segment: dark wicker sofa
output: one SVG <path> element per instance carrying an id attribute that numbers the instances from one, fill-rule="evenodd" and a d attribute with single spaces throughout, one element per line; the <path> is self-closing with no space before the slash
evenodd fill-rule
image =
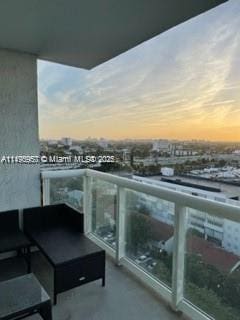
<path id="1" fill-rule="evenodd" d="M 24 257 L 27 263 L 27 272 L 29 273 L 31 272 L 30 249 L 30 242 L 21 230 L 19 226 L 19 214 L 18 210 L 9 210 L 11 211 L 0 212 L 0 254 L 15 251 L 20 255 Z"/>
<path id="2" fill-rule="evenodd" d="M 83 214 L 82 214 L 65 204 L 59 204 L 25 209 L 23 213 L 24 223 L 24 230 L 26 234 L 31 240 L 33 244 L 37 246 L 52 266 L 54 270 L 54 303 L 56 303 L 57 294 L 75 287 L 101 278 L 103 286 L 105 285 L 105 251 L 96 245 L 84 235 L 83 230 Z"/>

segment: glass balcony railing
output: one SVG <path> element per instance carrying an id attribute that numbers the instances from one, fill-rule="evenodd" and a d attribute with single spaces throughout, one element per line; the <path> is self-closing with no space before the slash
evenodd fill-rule
<path id="1" fill-rule="evenodd" d="M 65 179 L 59 178 L 51 179 L 50 190 L 50 203 L 53 204 L 61 203 L 63 202 L 68 204 L 74 207 L 80 211 L 83 211 L 83 177 L 70 177 Z"/>
<path id="2" fill-rule="evenodd" d="M 98 179 L 94 179 L 92 185 L 92 226 L 91 228 L 93 233 L 100 238 L 110 246 L 114 249 L 116 249 L 116 228 L 117 194 L 117 185 Z"/>
<path id="3" fill-rule="evenodd" d="M 124 227 L 125 231 L 125 255 L 135 264 L 144 270 L 144 271 L 163 283 L 168 287 L 172 286 L 171 280 L 172 268 L 172 257 L 173 235 L 174 203 L 165 204 L 163 200 L 138 192 L 126 189 L 125 214 L 125 223 Z"/>
<path id="4" fill-rule="evenodd" d="M 193 319 L 240 320 L 240 314 L 240 219 L 240 207 L 238 202 L 223 203 L 194 196 L 120 177 L 87 169 L 85 170 L 47 171 L 42 173 L 43 189 L 43 203 L 48 204 L 66 202 L 84 213 L 85 233 L 106 251 L 110 255 L 115 258 L 117 264 L 122 264 L 167 300 L 175 310 L 181 311 Z"/>
<path id="5" fill-rule="evenodd" d="M 219 219 L 212 215 L 211 224 L 205 222 L 205 232 L 202 233 L 193 228 L 189 222 L 186 235 L 185 252 L 185 269 L 184 298 L 186 299 L 214 318 L 220 320 L 236 320 L 240 319 L 240 307 L 239 303 L 240 299 L 240 253 L 239 240 L 237 235 L 240 224 L 227 219 L 223 219 L 222 229 L 219 227 Z M 228 225 L 234 225 L 237 229 L 231 240 L 228 234 L 228 245 L 224 240 L 226 237 L 226 229 Z"/>

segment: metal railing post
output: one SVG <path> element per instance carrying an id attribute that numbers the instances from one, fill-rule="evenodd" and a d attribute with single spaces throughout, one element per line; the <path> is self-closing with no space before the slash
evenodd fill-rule
<path id="1" fill-rule="evenodd" d="M 42 182 L 43 196 L 43 205 L 49 205 L 50 203 L 50 179 L 48 178 L 42 178 Z"/>
<path id="2" fill-rule="evenodd" d="M 121 260 L 125 255 L 125 212 L 126 196 L 126 192 L 124 188 L 118 186 L 117 193 L 117 203 L 116 224 L 116 262 L 119 266 Z"/>
<path id="3" fill-rule="evenodd" d="M 186 207 L 180 206 L 175 204 L 175 210 L 174 233 L 173 257 L 172 283 L 172 301 L 173 307 L 176 311 L 178 308 L 178 304 L 182 301 L 184 294 L 184 279 L 185 249 L 186 236 L 187 222 L 187 214 Z"/>
<path id="4" fill-rule="evenodd" d="M 92 177 L 91 177 L 86 174 L 85 174 L 83 178 L 84 178 L 84 198 L 83 202 L 84 214 L 84 233 L 87 234 L 91 233 L 92 231 Z"/>

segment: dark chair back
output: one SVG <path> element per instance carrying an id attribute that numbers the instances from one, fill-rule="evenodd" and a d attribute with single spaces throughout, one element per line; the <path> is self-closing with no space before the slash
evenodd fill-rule
<path id="1" fill-rule="evenodd" d="M 58 204 L 54 205 L 49 205 L 41 207 L 28 208 L 23 210 L 23 214 L 24 230 L 43 230 L 63 225 L 69 227 L 76 229 L 80 232 L 83 232 L 83 214 L 82 214 L 65 204 Z"/>
<path id="2" fill-rule="evenodd" d="M 0 212 L 0 232 L 6 232 L 19 230 L 19 214 L 18 210 L 12 210 L 10 211 Z"/>

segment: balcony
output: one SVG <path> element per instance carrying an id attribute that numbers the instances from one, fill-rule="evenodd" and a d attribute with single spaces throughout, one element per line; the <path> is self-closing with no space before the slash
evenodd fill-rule
<path id="1" fill-rule="evenodd" d="M 83 319 L 160 319 L 175 319 L 177 315 L 168 311 L 158 298 L 162 299 L 175 311 L 179 311 L 193 319 L 202 319 L 235 320 L 240 318 L 238 276 L 240 249 L 238 235 L 240 216 L 240 208 L 235 204 L 224 204 L 154 186 L 148 186 L 141 183 L 89 170 L 46 172 L 42 173 L 43 195 L 43 205 L 65 201 L 85 213 L 85 234 L 108 252 L 109 257 L 107 277 L 107 288 L 99 292 L 97 284 L 91 284 L 62 295 L 59 305 L 54 308 L 54 319 L 78 319 L 81 314 Z M 14 0 L 9 2 L 0 2 L 0 14 L 2 26 L 0 30 L 0 111 L 0 146 L 1 156 L 39 155 L 38 111 L 37 90 L 37 59 L 41 59 L 86 69 L 90 69 L 161 33 L 226 1 L 220 0 L 184 1 L 184 5 L 178 0 L 130 1 L 118 2 L 116 6 L 109 1 L 89 3 L 85 1 L 21 1 Z M 40 165 L 22 165 L 14 162 L 10 166 L 0 162 L 0 197 L 1 211 L 39 206 L 41 202 Z M 200 223 L 197 230 L 191 222 L 189 210 L 195 210 L 197 215 L 201 217 L 200 211 L 225 223 L 221 234 L 211 233 L 211 224 L 208 225 L 209 233 L 205 233 L 204 223 Z M 22 272 L 21 265 L 14 260 L 1 261 L 1 279 Z M 44 276 L 49 270 L 37 254 L 33 254 L 35 270 L 48 288 L 48 279 Z M 100 314 L 92 314 L 94 302 L 98 307 Z M 150 294 L 146 287 L 155 292 L 157 297 Z M 142 283 L 144 287 L 135 282 L 135 278 Z M 113 265 L 121 265 L 119 269 Z"/>
<path id="2" fill-rule="evenodd" d="M 138 282 L 128 273 L 123 269 L 116 266 L 110 258 L 107 262 L 106 277 L 107 285 L 103 290 L 98 281 L 77 288 L 59 295 L 58 304 L 53 307 L 53 319 L 61 320 L 72 319 L 72 320 L 85 319 L 97 320 L 102 319 L 117 319 L 115 320 L 129 319 L 133 320 L 136 319 L 141 320 L 149 319 L 153 320 L 157 319 L 172 320 L 179 319 L 166 305 Z M 41 283 L 47 290 L 50 294 L 52 291 L 51 272 L 51 268 L 43 256 L 35 252 L 32 256 L 32 261 L 33 271 L 37 276 Z M 24 274 L 26 267 L 19 258 L 12 258 L 0 263 L 0 281 L 4 279 Z M 28 319 L 41 319 L 36 316 Z"/>
<path id="3" fill-rule="evenodd" d="M 174 310 L 181 312 L 193 319 L 213 319 L 227 320 L 240 319 L 240 310 L 237 302 L 240 298 L 238 288 L 240 257 L 238 245 L 239 241 L 233 238 L 230 247 L 209 233 L 203 234 L 191 223 L 191 211 L 200 216 L 204 212 L 210 217 L 233 227 L 239 226 L 240 218 L 240 208 L 238 202 L 227 204 L 194 196 L 112 175 L 87 169 L 82 170 L 48 171 L 42 172 L 43 192 L 43 204 L 66 202 L 84 213 L 85 217 L 85 233 L 94 241 L 106 251 L 116 264 L 123 267 L 118 270 L 110 261 L 108 265 L 109 287 L 109 294 L 118 296 L 118 286 L 122 286 L 123 282 L 118 280 L 127 277 L 124 281 L 134 283 L 129 274 L 124 274 L 127 270 L 143 284 L 152 290 Z M 155 319 L 151 311 L 146 318 Z M 169 313 L 169 319 L 177 316 Z"/>

